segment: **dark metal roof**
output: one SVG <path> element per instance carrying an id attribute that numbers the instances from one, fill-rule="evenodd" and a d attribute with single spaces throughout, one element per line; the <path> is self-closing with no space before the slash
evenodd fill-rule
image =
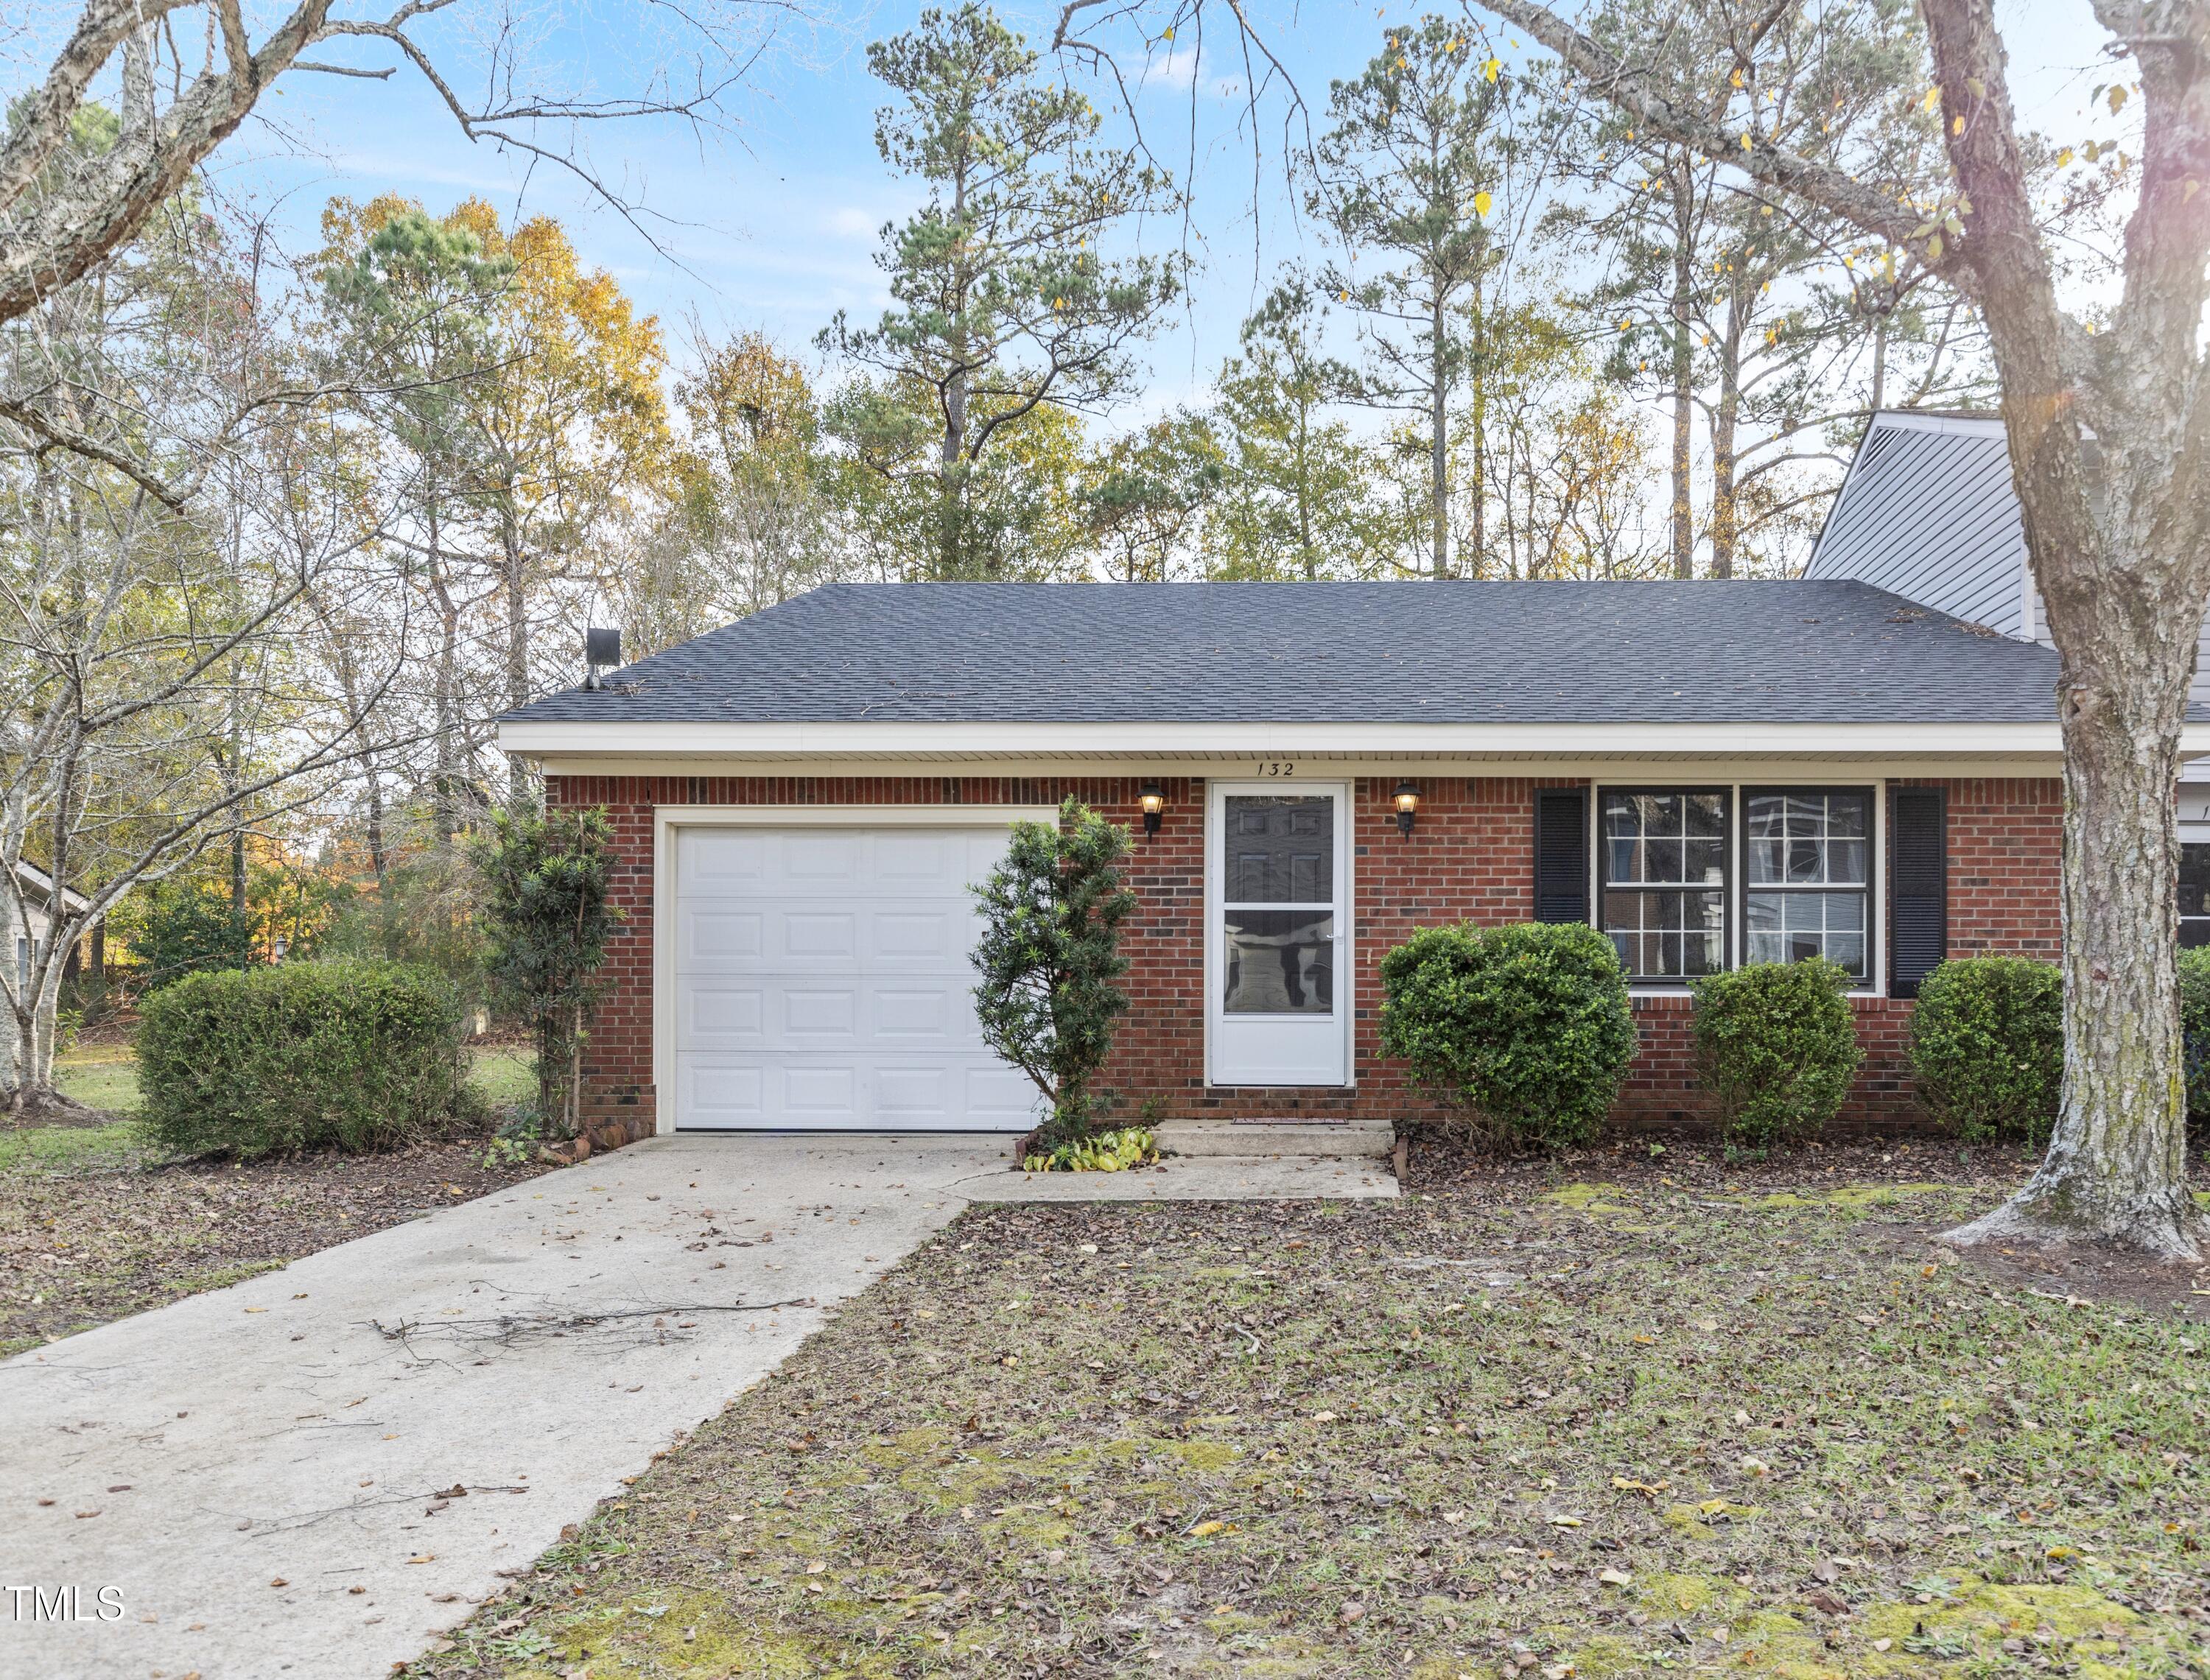
<path id="1" fill-rule="evenodd" d="M 2057 659 L 2052 650 L 1996 635 L 1860 581 L 1721 581 L 832 585 L 625 667 L 601 691 L 564 690 L 507 715 L 520 722 L 2053 722 Z"/>

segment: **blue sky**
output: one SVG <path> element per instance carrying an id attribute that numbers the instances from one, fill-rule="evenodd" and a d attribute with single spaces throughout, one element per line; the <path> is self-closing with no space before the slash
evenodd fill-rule
<path id="1" fill-rule="evenodd" d="M 884 299 L 873 256 L 879 225 L 911 204 L 911 189 L 888 175 L 873 150 L 872 113 L 882 93 L 865 69 L 865 43 L 913 24 L 918 0 L 887 3 L 787 28 L 729 107 L 739 120 L 726 132 L 702 136 L 669 118 L 601 124 L 588 137 L 595 163 L 654 212 L 655 245 L 561 171 L 468 143 L 420 79 L 403 69 L 387 83 L 294 75 L 267 108 L 275 123 L 251 125 L 217 156 L 214 170 L 230 189 L 270 208 L 297 244 L 306 245 L 327 197 L 398 190 L 440 209 L 466 194 L 563 217 L 589 261 L 613 271 L 643 308 L 660 313 L 675 336 L 693 311 L 713 333 L 756 326 L 810 358 L 812 336 L 837 308 L 870 316 Z M 1196 182 L 1194 232 L 1203 264 L 1187 309 L 1152 346 L 1149 412 L 1197 394 L 1233 343 L 1237 323 L 1281 262 L 1310 251 L 1312 237 L 1282 176 L 1283 101 L 1266 105 L 1255 163 L 1241 92 L 1242 69 L 1217 20 L 1202 62 L 1186 39 L 1155 54 L 1138 110 L 1156 148 Z M 2097 74 L 2098 31 L 2085 0 L 2002 0 L 2021 105 L 2055 131 L 2070 132 Z M 1429 8 L 1254 0 L 1252 12 L 1318 114 L 1331 76 L 1352 74 L 1376 48 L 1381 30 Z M 637 8 L 608 0 L 598 11 L 560 12 L 539 49 L 542 80 L 571 88 L 619 93 L 657 55 Z M 999 9 L 1035 40 L 1047 39 L 1058 8 L 1014 3 Z M 387 62 L 365 45 L 331 57 L 364 65 Z M 1140 66 L 1142 45 L 1126 29 L 1113 42 Z M 1161 226 L 1148 237 L 1172 244 L 1180 230 Z"/>

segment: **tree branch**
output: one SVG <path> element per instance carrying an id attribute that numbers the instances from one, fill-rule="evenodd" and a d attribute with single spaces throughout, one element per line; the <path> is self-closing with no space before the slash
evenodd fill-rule
<path id="1" fill-rule="evenodd" d="M 1916 210 L 1853 178 L 1844 171 L 1779 148 L 1750 133 L 1733 133 L 1660 87 L 1649 72 L 1625 63 L 1538 0 L 1478 0 L 1482 7 L 1536 38 L 1596 93 L 1668 140 L 1739 170 L 1767 187 L 1799 196 L 1863 229 L 1869 234 L 1908 249 L 1953 284 L 1967 286 L 1971 278 L 1954 244 L 1943 239 Z"/>

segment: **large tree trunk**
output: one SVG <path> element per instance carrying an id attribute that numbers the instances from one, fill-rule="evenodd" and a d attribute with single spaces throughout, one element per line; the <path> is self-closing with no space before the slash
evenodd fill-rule
<path id="1" fill-rule="evenodd" d="M 525 551 L 510 492 L 503 501 L 500 521 L 506 611 L 504 671 L 507 704 L 513 708 L 525 704 L 530 696 L 528 653 L 528 623 Z M 510 802 L 518 809 L 528 803 L 530 790 L 528 768 L 519 755 L 510 756 Z"/>
<path id="2" fill-rule="evenodd" d="M 2064 685 L 2066 829 L 2062 881 L 2068 1026 L 2062 1106 L 2048 1153 L 2029 1184 L 1999 1209 L 1952 1236 L 1965 1243 L 2051 1236 L 2111 1242 L 2173 1258 L 2199 1258 L 2200 1221 L 2186 1185 L 2186 1094 L 2176 984 L 2177 918 L 2173 790 L 2180 766 L 2177 747 L 2185 677 L 2166 669 L 2171 660 L 2135 657 L 2091 672 L 2068 657 Z"/>
<path id="3" fill-rule="evenodd" d="M 1444 301 L 1439 287 L 1433 302 L 1430 387 L 1430 478 L 1431 575 L 1438 581 L 1449 577 L 1449 538 L 1447 433 L 1448 370 Z"/>
<path id="4" fill-rule="evenodd" d="M 1469 577 L 1487 576 L 1488 540 L 1486 500 L 1488 487 L 1486 433 L 1488 379 L 1484 287 L 1477 278 L 1472 287 L 1470 328 L 1470 434 L 1469 440 L 1470 505 L 1466 541 L 1461 544 L 1461 563 Z M 1507 464 L 1505 498 L 1509 503 L 1510 478 Z"/>
<path id="5" fill-rule="evenodd" d="M 1710 576 L 1727 580 L 1734 575 L 1739 526 L 1737 505 L 1736 443 L 1740 408 L 1741 346 L 1748 307 L 1738 286 L 1730 298 L 1720 358 L 1718 395 L 1712 419 L 1712 488 Z"/>
<path id="6" fill-rule="evenodd" d="M 1949 151 L 1971 206 L 1965 239 L 2003 388 L 2007 440 L 2032 571 L 2062 660 L 2056 702 L 2065 748 L 2065 1072 L 2058 1121 L 2045 1161 L 2022 1192 L 1953 1237 L 2108 1241 L 2167 1258 L 2200 1259 L 2210 1238 L 2186 1183 L 2185 1075 L 2177 991 L 2176 801 L 2180 739 L 2210 583 L 2203 521 L 2205 455 L 2198 341 L 2205 289 L 2201 217 L 2186 213 L 2183 184 L 2205 139 L 2195 81 L 2201 61 L 2165 44 L 2140 58 L 2149 111 L 2141 202 L 2127 226 L 2127 286 L 2107 347 L 2090 357 L 2071 342 L 2025 186 L 2025 163 L 2009 122 L 1959 125 Z M 1965 110 L 1977 87 L 2006 100 L 2003 51 L 1986 0 L 1923 0 L 1947 112 Z"/>
<path id="7" fill-rule="evenodd" d="M 2022 483 L 2037 571 L 2062 661 L 2058 701 L 2065 750 L 2065 821 L 2062 882 L 2067 1045 L 2060 1113 L 2046 1157 L 2028 1184 L 2002 1207 L 1950 1235 L 1954 1241 L 2080 1240 L 2112 1243 L 2172 1259 L 2200 1259 L 2207 1234 L 2187 1185 L 2185 1062 L 2177 1004 L 2177 834 L 2174 791 L 2181 768 L 2180 739 L 2203 607 L 2201 589 L 2174 588 L 2181 566 L 2155 563 L 2153 530 L 2135 532 L 2135 564 L 2046 567 L 2032 535 L 2040 487 Z"/>
<path id="8" fill-rule="evenodd" d="M 963 514 L 967 474 L 968 382 L 964 370 L 955 370 L 946 383 L 945 396 L 945 431 L 940 442 L 936 576 L 940 581 L 960 579 L 967 571 Z"/>

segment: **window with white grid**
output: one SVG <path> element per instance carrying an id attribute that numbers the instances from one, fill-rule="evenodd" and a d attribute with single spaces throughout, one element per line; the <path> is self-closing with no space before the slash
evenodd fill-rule
<path id="1" fill-rule="evenodd" d="M 1748 790 L 1742 798 L 1744 960 L 1751 962 L 1786 962 L 1825 956 L 1862 981 L 1869 976 L 1873 800 L 1869 789 Z"/>
<path id="2" fill-rule="evenodd" d="M 1721 790 L 1605 790 L 1600 801 L 1601 924 L 1618 948 L 1631 978 L 1639 980 L 1681 980 L 1723 970 L 1727 962 L 1728 796 Z"/>

